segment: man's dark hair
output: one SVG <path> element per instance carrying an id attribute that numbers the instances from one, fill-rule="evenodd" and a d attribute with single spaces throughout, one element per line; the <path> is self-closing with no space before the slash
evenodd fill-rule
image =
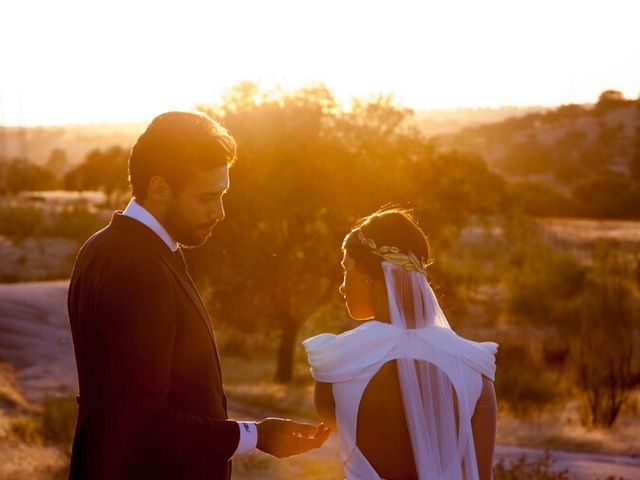
<path id="1" fill-rule="evenodd" d="M 133 197 L 141 202 L 146 199 L 149 182 L 153 176 L 160 176 L 166 180 L 175 195 L 179 193 L 198 170 L 205 171 L 226 165 L 231 166 L 236 158 L 236 142 L 226 129 L 204 114 L 184 112 L 167 112 L 156 117 L 138 139 L 131 151 L 129 159 L 129 177 Z"/>

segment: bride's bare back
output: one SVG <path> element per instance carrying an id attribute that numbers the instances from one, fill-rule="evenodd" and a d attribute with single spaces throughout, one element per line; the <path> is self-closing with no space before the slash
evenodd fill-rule
<path id="1" fill-rule="evenodd" d="M 415 465 L 409 433 L 407 427 L 400 390 L 396 362 L 392 361 L 385 364 L 371 380 L 362 397 L 359 409 L 357 435 L 357 446 L 381 478 L 392 480 L 412 480 L 418 478 Z"/>
<path id="2" fill-rule="evenodd" d="M 372 378 L 364 391 L 360 404 L 357 420 L 357 432 L 356 443 L 359 449 L 381 478 L 392 480 L 413 480 L 418 478 L 415 464 L 401 396 L 396 361 L 390 361 L 382 366 Z M 495 439 L 496 419 L 496 404 L 495 393 L 492 381 L 482 376 L 482 390 L 472 418 L 472 426 L 479 477 L 482 480 L 492 479 L 492 459 Z M 317 382 L 315 399 L 316 407 L 324 423 L 336 431 L 335 416 L 335 408 L 331 384 Z"/>

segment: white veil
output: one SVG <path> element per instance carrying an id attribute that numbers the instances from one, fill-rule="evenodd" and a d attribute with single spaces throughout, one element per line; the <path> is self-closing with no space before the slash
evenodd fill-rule
<path id="1" fill-rule="evenodd" d="M 434 361 L 416 360 L 415 343 L 406 341 L 401 348 L 405 349 L 397 360 L 397 366 L 406 420 L 411 440 L 418 478 L 422 480 L 472 480 L 478 477 L 471 425 L 471 414 L 468 404 L 461 359 L 452 348 L 444 348 L 440 351 L 429 353 L 428 358 Z M 398 264 L 384 260 L 381 263 L 384 272 L 391 324 L 399 328 L 410 330 L 434 326 L 451 330 L 450 326 L 436 299 L 435 295 L 426 278 L 423 265 L 410 271 Z"/>

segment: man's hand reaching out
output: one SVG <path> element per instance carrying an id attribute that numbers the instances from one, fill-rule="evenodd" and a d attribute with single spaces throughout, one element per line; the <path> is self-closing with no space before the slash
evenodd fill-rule
<path id="1" fill-rule="evenodd" d="M 330 431 L 324 424 L 315 425 L 300 423 L 290 420 L 275 418 L 268 418 L 261 421 L 256 424 L 258 433 L 257 448 L 262 451 L 276 457 L 281 458 L 304 453 L 312 449 L 320 447 L 328 438 Z"/>

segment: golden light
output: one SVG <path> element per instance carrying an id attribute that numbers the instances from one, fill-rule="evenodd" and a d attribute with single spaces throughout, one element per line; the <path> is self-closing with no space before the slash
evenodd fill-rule
<path id="1" fill-rule="evenodd" d="M 640 6 L 637 2 L 531 1 L 394 1 L 311 1 L 157 2 L 84 2 L 68 0 L 53 2 L 28 0 L 0 6 L 3 20 L 0 39 L 4 48 L 0 93 L 0 123 L 17 124 L 145 120 L 166 109 L 189 109 L 196 103 L 216 101 L 224 89 L 246 79 L 268 87 L 278 84 L 290 89 L 314 82 L 323 82 L 342 100 L 378 93 L 394 93 L 403 104 L 417 108 L 430 108 L 552 104 L 594 101 L 602 90 L 614 87 L 634 99 L 640 91 L 640 38 L 636 33 L 635 19 L 640 18 Z"/>

